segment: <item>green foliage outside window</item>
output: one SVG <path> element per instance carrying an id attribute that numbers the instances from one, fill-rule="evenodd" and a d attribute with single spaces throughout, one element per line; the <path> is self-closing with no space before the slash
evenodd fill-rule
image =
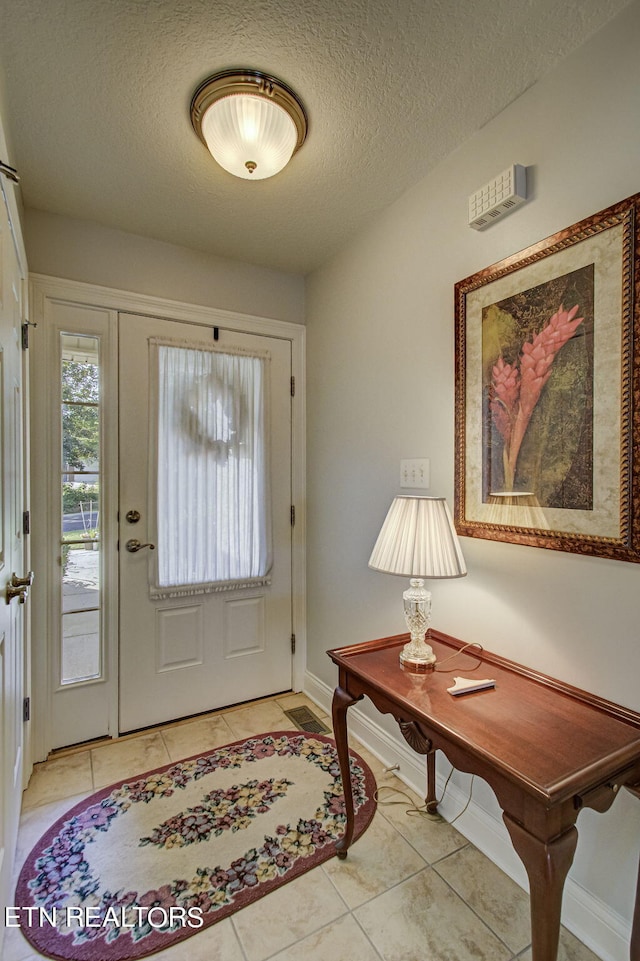
<path id="1" fill-rule="evenodd" d="M 80 471 L 89 469 L 99 461 L 99 411 L 97 406 L 99 399 L 99 370 L 96 364 L 62 360 L 62 429 L 63 463 L 69 471 Z"/>
<path id="2" fill-rule="evenodd" d="M 63 505 L 63 514 L 81 513 L 81 504 L 86 510 L 92 504 L 94 513 L 99 503 L 99 484 L 78 484 L 64 483 L 62 487 Z"/>

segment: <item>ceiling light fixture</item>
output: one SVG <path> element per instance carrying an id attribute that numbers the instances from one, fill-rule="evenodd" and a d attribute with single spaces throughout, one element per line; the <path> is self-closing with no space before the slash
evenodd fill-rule
<path id="1" fill-rule="evenodd" d="M 266 179 L 281 171 L 304 142 L 307 132 L 307 117 L 303 106 L 296 94 L 281 81 L 254 70 L 234 69 L 218 73 L 203 82 L 193 95 L 190 112 L 194 129 L 219 165 L 235 176 L 250 180 Z"/>

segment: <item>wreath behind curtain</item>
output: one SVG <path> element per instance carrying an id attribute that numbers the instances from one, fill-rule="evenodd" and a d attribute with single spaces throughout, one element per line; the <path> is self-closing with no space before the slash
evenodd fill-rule
<path id="1" fill-rule="evenodd" d="M 224 590 L 266 584 L 272 563 L 267 431 L 268 413 L 267 380 L 268 354 L 213 349 L 209 345 L 193 347 L 153 339 L 150 343 L 153 390 L 151 436 L 155 438 L 155 453 L 150 459 L 150 493 L 154 508 L 156 552 L 151 556 L 151 595 L 158 597 Z"/>

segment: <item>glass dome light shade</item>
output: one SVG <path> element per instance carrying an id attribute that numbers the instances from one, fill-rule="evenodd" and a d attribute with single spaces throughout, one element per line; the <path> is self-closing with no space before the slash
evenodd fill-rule
<path id="1" fill-rule="evenodd" d="M 305 141 L 308 129 L 308 120 L 304 106 L 294 91 L 283 82 L 274 77 L 252 69 L 232 68 L 215 74 L 202 82 L 193 95 L 190 109 L 191 123 L 197 135 L 219 164 L 230 173 L 243 179 L 263 179 L 273 176 L 281 170 Z"/>
<path id="2" fill-rule="evenodd" d="M 266 179 L 280 172 L 290 160 L 296 146 L 297 134 L 295 124 L 285 110 L 271 100 L 254 94 L 232 94 L 218 100 L 209 107 L 202 118 L 202 134 L 213 157 L 225 170 L 238 177 L 255 180 Z"/>

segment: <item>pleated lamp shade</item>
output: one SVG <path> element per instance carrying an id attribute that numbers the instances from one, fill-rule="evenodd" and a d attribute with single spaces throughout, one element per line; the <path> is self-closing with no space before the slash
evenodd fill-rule
<path id="1" fill-rule="evenodd" d="M 207 109 L 202 118 L 202 134 L 213 157 L 224 169 L 238 177 L 246 179 L 259 180 L 271 177 L 284 168 L 291 158 L 297 143 L 297 132 L 295 124 L 287 112 L 276 103 L 263 97 L 247 94 L 233 94 L 216 101 Z"/>
<path id="2" fill-rule="evenodd" d="M 415 578 L 452 578 L 466 576 L 467 570 L 446 500 L 440 497 L 412 496 L 398 495 L 392 502 L 369 560 L 369 567 L 378 571 Z"/>

